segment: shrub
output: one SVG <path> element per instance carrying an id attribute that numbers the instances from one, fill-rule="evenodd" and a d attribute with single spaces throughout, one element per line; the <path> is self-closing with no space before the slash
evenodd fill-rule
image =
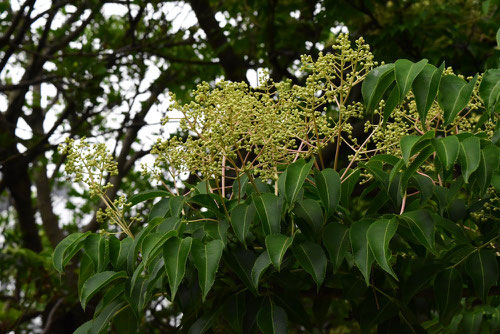
<path id="1" fill-rule="evenodd" d="M 221 82 L 214 87 L 202 83 L 193 94 L 193 103 L 172 106 L 183 113 L 180 133 L 165 140 L 159 139 L 152 152 L 158 159 L 143 173 L 166 186 L 112 202 L 106 198 L 106 176 L 115 170 L 103 145 L 71 142 L 62 150 L 70 156 L 67 171 L 84 183 L 109 206 L 99 217 L 119 225 L 126 236 L 119 238 L 110 231 L 75 233 L 64 239 L 54 251 L 53 264 L 60 273 L 75 254 L 81 253 L 78 290 L 83 309 L 99 294 L 93 318 L 78 329 L 77 333 L 99 333 L 111 324 L 119 332 L 135 332 L 141 323 L 155 317 L 151 304 L 169 301 L 160 321 L 179 321 L 179 328 L 189 333 L 218 332 L 230 333 L 343 332 L 369 332 L 376 327 L 381 332 L 471 332 L 494 333 L 500 329 L 500 300 L 498 296 L 498 214 L 500 183 L 499 160 L 500 69 L 491 69 L 472 78 L 464 78 L 443 65 L 437 67 L 424 60 L 415 63 L 404 59 L 378 66 L 361 38 L 352 45 L 346 35 L 340 35 L 331 53 L 319 55 L 317 61 L 303 56 L 304 85 L 295 85 L 287 81 L 275 83 L 265 76 L 256 89 L 243 83 Z M 144 224 L 130 224 L 141 217 L 128 218 L 130 208 L 158 197 Z M 181 175 L 186 171 L 201 178 L 198 184 L 180 187 Z M 353 133 L 354 123 L 365 127 L 361 136 Z M 360 90 L 364 103 L 355 101 Z"/>

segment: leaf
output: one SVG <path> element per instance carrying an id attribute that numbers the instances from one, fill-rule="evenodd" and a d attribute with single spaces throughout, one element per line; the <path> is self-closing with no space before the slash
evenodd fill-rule
<path id="1" fill-rule="evenodd" d="M 479 87 L 479 94 L 485 105 L 487 110 L 492 114 L 496 110 L 496 106 L 500 103 L 500 69 L 488 69 L 483 75 L 481 83 Z"/>
<path id="2" fill-rule="evenodd" d="M 60 242 L 56 247 L 53 254 L 52 258 L 52 262 L 55 269 L 60 273 L 64 272 L 64 267 L 79 250 L 83 247 L 83 243 L 85 239 L 92 232 L 86 232 L 84 233 L 74 233 L 69 235 Z"/>
<path id="3" fill-rule="evenodd" d="M 86 253 L 91 259 L 94 265 L 96 272 L 102 272 L 106 267 L 109 261 L 109 248 L 106 237 L 102 235 L 96 234 L 90 234 L 86 239 L 84 243 L 84 249 Z"/>
<path id="4" fill-rule="evenodd" d="M 321 246 L 315 243 L 308 241 L 293 246 L 292 249 L 293 253 L 297 259 L 302 268 L 311 275 L 316 283 L 318 291 L 324 279 L 326 274 L 327 260 L 325 255 Z"/>
<path id="5" fill-rule="evenodd" d="M 315 169 L 315 180 L 317 189 L 324 208 L 327 213 L 327 217 L 334 213 L 336 208 L 339 203 L 341 194 L 341 181 L 338 173 L 334 169 L 328 168 L 321 171 Z"/>
<path id="6" fill-rule="evenodd" d="M 124 271 L 119 272 L 109 271 L 98 273 L 92 276 L 86 280 L 82 287 L 80 300 L 83 309 L 85 310 L 88 301 L 101 289 L 106 286 L 110 283 L 118 279 L 126 278 L 127 276 Z"/>
<path id="7" fill-rule="evenodd" d="M 456 268 L 450 268 L 439 272 L 434 281 L 434 292 L 439 313 L 440 321 L 446 323 L 450 320 L 459 304 L 462 296 L 463 284 L 462 278 L 459 272 Z"/>
<path id="8" fill-rule="evenodd" d="M 402 155 L 406 165 L 408 165 L 411 154 L 412 149 L 415 144 L 420 138 L 420 136 L 414 135 L 409 135 L 401 138 L 400 142 L 400 146 L 402 151 Z"/>
<path id="9" fill-rule="evenodd" d="M 474 310 L 466 312 L 465 311 L 461 325 L 462 333 L 475 334 L 479 333 L 479 332 L 483 318 L 483 311 L 481 310 Z"/>
<path id="10" fill-rule="evenodd" d="M 199 239 L 194 239 L 191 252 L 193 257 L 194 264 L 198 272 L 199 283 L 202 291 L 202 300 L 204 302 L 207 295 L 214 283 L 216 274 L 224 247 L 222 240 L 214 240 L 204 244 Z"/>
<path id="11" fill-rule="evenodd" d="M 147 190 L 133 195 L 128 199 L 128 203 L 131 203 L 131 206 L 134 206 L 140 203 L 153 198 L 160 197 L 166 197 L 170 196 L 170 193 L 166 191 L 162 190 Z"/>
<path id="12" fill-rule="evenodd" d="M 287 202 L 291 204 L 295 202 L 304 182 L 312 167 L 314 161 L 312 158 L 307 164 L 304 159 L 300 159 L 295 162 L 289 165 L 287 168 L 285 180 L 285 197 Z"/>
<path id="13" fill-rule="evenodd" d="M 232 188 L 233 198 L 240 200 L 244 197 L 246 185 L 248 181 L 248 176 L 245 174 L 240 174 L 238 178 L 235 180 Z"/>
<path id="14" fill-rule="evenodd" d="M 373 255 L 368 245 L 367 238 L 367 231 L 371 224 L 371 221 L 367 220 L 360 220 L 352 224 L 349 231 L 349 235 L 350 239 L 355 263 L 360 270 L 364 277 L 366 283 L 368 287 L 369 281 L 370 276 L 371 266 L 374 260 Z"/>
<path id="15" fill-rule="evenodd" d="M 426 64 L 422 70 L 418 75 L 413 82 L 412 87 L 418 112 L 423 128 L 426 128 L 425 122 L 426 122 L 428 111 L 432 105 L 437 95 L 445 65 L 444 61 L 439 68 L 437 68 L 430 64 Z"/>
<path id="16" fill-rule="evenodd" d="M 267 252 L 271 261 L 275 267 L 279 271 L 280 269 L 280 265 L 284 255 L 293 242 L 293 238 L 280 234 L 273 234 L 266 236 L 265 241 Z"/>
<path id="17" fill-rule="evenodd" d="M 436 254 L 435 243 L 435 223 L 433 218 L 427 210 L 420 209 L 406 212 L 401 217 L 408 223 L 410 230 L 415 238 L 419 241 L 419 243 L 425 247 L 433 253 Z"/>
<path id="18" fill-rule="evenodd" d="M 395 62 L 394 66 L 395 74 L 395 78 L 399 92 L 399 101 L 401 102 L 404 98 L 410 89 L 415 79 L 427 64 L 427 59 L 424 59 L 416 63 L 414 63 L 406 59 L 400 59 Z"/>
<path id="19" fill-rule="evenodd" d="M 275 304 L 269 299 L 269 300 L 262 305 L 257 315 L 257 322 L 258 326 L 264 334 L 284 334 L 288 333 L 287 324 L 288 322 L 286 312 L 282 308 Z"/>
<path id="20" fill-rule="evenodd" d="M 153 219 L 159 217 L 163 219 L 170 209 L 169 202 L 170 204 L 170 198 L 162 198 L 154 205 L 150 212 L 148 219 L 148 221 L 152 221 Z"/>
<path id="21" fill-rule="evenodd" d="M 278 198 L 276 195 L 269 193 L 264 193 L 260 195 L 256 195 L 255 192 L 252 197 L 258 216 L 259 216 L 264 234 L 267 235 L 275 233 L 280 233 L 280 224 L 281 216 L 278 204 Z"/>
<path id="22" fill-rule="evenodd" d="M 322 238 L 324 246 L 326 247 L 333 265 L 334 272 L 339 268 L 342 262 L 346 255 L 348 249 L 349 243 L 349 229 L 344 225 L 337 222 L 333 222 L 328 224 L 327 224 L 323 232 L 323 238 Z"/>
<path id="23" fill-rule="evenodd" d="M 252 251 L 245 249 L 240 248 L 227 253 L 226 259 L 230 268 L 240 279 L 248 288 L 252 293 L 256 293 L 251 275 L 252 269 L 254 264 L 256 260 L 256 257 Z"/>
<path id="24" fill-rule="evenodd" d="M 158 225 L 157 232 L 166 233 L 170 232 L 171 231 L 176 231 L 180 233 L 179 231 L 182 225 L 182 220 L 178 217 L 169 217 L 167 218 L 166 218 Z"/>
<path id="25" fill-rule="evenodd" d="M 397 280 L 398 279 L 389 262 L 391 257 L 391 253 L 388 246 L 390 241 L 395 234 L 397 229 L 397 224 L 394 220 L 382 219 L 371 224 L 366 232 L 366 236 L 369 247 L 375 259 L 382 269 L 383 269 Z"/>
<path id="26" fill-rule="evenodd" d="M 497 146 L 493 145 L 487 145 L 481 152 L 481 157 L 479 166 L 477 170 L 477 182 L 481 192 L 481 194 L 484 194 L 490 185 L 493 174 L 497 169 L 499 164 L 500 158 L 500 150 Z"/>
<path id="27" fill-rule="evenodd" d="M 220 309 L 215 311 L 208 314 L 206 314 L 196 320 L 194 324 L 189 328 L 188 334 L 202 334 L 209 330 L 211 328 L 219 313 Z"/>
<path id="28" fill-rule="evenodd" d="M 459 155 L 459 159 L 461 167 L 462 175 L 466 184 L 470 176 L 479 167 L 481 156 L 480 143 L 480 139 L 474 135 L 463 140 L 460 144 Z"/>
<path id="29" fill-rule="evenodd" d="M 315 199 L 307 198 L 300 202 L 298 202 L 294 212 L 296 213 L 298 217 L 306 221 L 310 226 L 315 234 L 319 233 L 323 225 L 323 214 L 322 209 L 320 205 Z"/>
<path id="30" fill-rule="evenodd" d="M 146 236 L 141 246 L 142 250 L 142 260 L 147 267 L 151 259 L 157 254 L 158 254 L 164 243 L 170 238 L 177 235 L 177 231 L 173 230 L 166 233 L 160 232 L 152 233 Z"/>
<path id="31" fill-rule="evenodd" d="M 86 280 L 95 273 L 94 270 L 94 265 L 91 259 L 87 254 L 83 254 L 80 265 L 78 280 L 78 294 L 80 299 L 81 297 L 81 290 Z"/>
<path id="32" fill-rule="evenodd" d="M 89 331 L 92 325 L 92 321 L 94 320 L 90 320 L 84 323 L 76 329 L 73 333 L 74 334 L 88 334 Z"/>
<path id="33" fill-rule="evenodd" d="M 187 259 L 192 246 L 192 238 L 188 237 L 181 239 L 178 237 L 172 237 L 165 242 L 163 246 L 163 256 L 171 293 L 171 301 L 173 301 L 178 288 L 184 276 L 185 272 Z"/>
<path id="34" fill-rule="evenodd" d="M 87 333 L 90 334 L 97 334 L 102 333 L 103 330 L 106 329 L 109 322 L 120 309 L 124 306 L 124 302 L 119 300 L 115 300 L 106 306 L 99 314 L 99 315 L 92 320 L 92 325 Z"/>
<path id="35" fill-rule="evenodd" d="M 244 245 L 246 248 L 246 239 L 255 215 L 255 208 L 253 204 L 240 203 L 233 208 L 231 212 L 231 223 L 234 232 L 236 236 Z"/>
<path id="36" fill-rule="evenodd" d="M 184 196 L 173 196 L 171 197 L 170 198 L 169 207 L 170 215 L 173 217 L 180 217 L 183 207 L 185 200 Z"/>
<path id="37" fill-rule="evenodd" d="M 443 77 L 441 83 L 439 91 L 439 103 L 444 112 L 444 117 L 445 125 L 452 123 L 455 118 L 462 109 L 466 107 L 470 99 L 473 89 L 478 77 L 477 74 L 468 84 L 462 79 L 454 75 L 448 75 Z"/>
<path id="38" fill-rule="evenodd" d="M 409 165 L 407 169 L 403 174 L 401 181 L 402 189 L 405 190 L 407 185 L 410 178 L 413 177 L 416 172 L 421 165 L 433 154 L 434 150 L 433 148 L 429 146 L 422 150 L 415 160 Z"/>
<path id="39" fill-rule="evenodd" d="M 264 251 L 259 256 L 256 260 L 253 266 L 251 273 L 251 277 L 253 285 L 254 286 L 257 291 L 260 278 L 263 272 L 268 268 L 271 263 L 271 261 L 268 252 Z"/>
<path id="40" fill-rule="evenodd" d="M 445 170 L 449 170 L 454 164 L 458 157 L 459 150 L 460 144 L 458 138 L 455 136 L 449 136 L 442 138 L 436 138 L 432 139 L 432 144 L 436 152 L 439 159 L 440 159 L 441 163 Z"/>
<path id="41" fill-rule="evenodd" d="M 497 258 L 494 252 L 484 249 L 480 249 L 472 254 L 468 257 L 465 264 L 467 273 L 471 278 L 474 284 L 474 287 L 477 295 L 485 302 L 491 287 L 497 284 L 499 274 Z"/>
<path id="42" fill-rule="evenodd" d="M 244 317 L 246 310 L 246 300 L 244 292 L 240 292 L 229 297 L 228 301 L 224 304 L 223 315 L 224 319 L 228 322 L 231 328 L 237 333 L 242 333 L 242 326 Z M 266 254 L 264 251 L 262 254 Z"/>
<path id="43" fill-rule="evenodd" d="M 399 103 L 399 91 L 397 86 L 394 86 L 386 101 L 383 113 L 383 125 L 385 126 L 388 119 L 393 110 L 394 110 Z"/>
<path id="44" fill-rule="evenodd" d="M 394 64 L 386 64 L 371 70 L 363 81 L 361 90 L 367 114 L 371 112 L 376 109 L 385 92 L 387 89 L 395 79 L 394 70 Z"/>
<path id="45" fill-rule="evenodd" d="M 110 261 L 115 269 L 120 268 L 125 262 L 127 258 L 128 253 L 130 249 L 133 244 L 133 240 L 131 237 L 127 237 L 120 241 L 115 236 L 110 236 L 109 241 L 109 245 Z"/>
<path id="46" fill-rule="evenodd" d="M 205 208 L 209 211 L 213 213 L 219 218 L 221 218 L 225 216 L 221 211 L 214 197 L 216 195 L 212 194 L 199 194 L 201 195 L 196 195 L 194 196 L 188 200 L 190 203 L 194 203 L 199 205 L 203 208 Z"/>
<path id="47" fill-rule="evenodd" d="M 219 221 L 206 221 L 204 225 L 204 229 L 207 235 L 211 237 L 213 239 L 217 239 L 222 240 L 225 246 L 227 242 L 227 231 L 229 228 L 229 223 L 224 219 L 223 219 Z"/>

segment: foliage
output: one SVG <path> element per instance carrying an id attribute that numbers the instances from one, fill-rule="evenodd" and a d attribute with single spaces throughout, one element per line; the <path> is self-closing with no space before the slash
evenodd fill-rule
<path id="1" fill-rule="evenodd" d="M 352 50 L 347 36 L 341 36 L 332 56 L 320 56 L 316 62 L 304 57 L 309 73 L 304 87 L 278 83 L 264 84 L 252 91 L 246 85 L 223 82 L 212 88 L 204 83 L 195 93 L 195 102 L 182 106 L 184 130 L 193 137 L 172 137 L 166 144 L 158 143 L 155 179 L 162 179 L 161 164 L 198 174 L 202 181 L 183 194 L 153 190 L 133 197 L 134 204 L 158 197 L 142 230 L 121 240 L 111 234 L 71 234 L 57 246 L 52 260 L 58 270 L 82 249 L 78 295 L 84 308 L 96 293 L 101 295 L 92 319 L 80 327 L 76 333 L 98 333 L 110 324 L 118 330 L 124 314 L 135 319 L 127 330 L 132 333 L 147 317 L 147 305 L 166 300 L 181 315 L 180 330 L 191 333 L 218 332 L 253 333 L 277 333 L 349 329 L 353 331 L 457 333 L 464 332 L 493 333 L 499 331 L 498 267 L 500 148 L 498 70 L 491 69 L 466 81 L 442 66 L 404 60 L 378 66 L 360 77 L 360 69 L 371 68 L 372 55 L 364 51 L 358 62 L 344 62 L 366 46 Z M 335 147 L 346 146 L 353 150 L 348 164 L 344 168 L 326 166 L 320 161 L 321 148 L 333 139 Z M 351 137 L 348 119 L 360 115 L 369 115 L 363 144 Z M 350 90 L 362 80 L 363 105 L 347 102 Z M 168 172 L 165 177 L 178 181 L 178 172 Z M 251 163 L 244 156 L 255 156 Z"/>

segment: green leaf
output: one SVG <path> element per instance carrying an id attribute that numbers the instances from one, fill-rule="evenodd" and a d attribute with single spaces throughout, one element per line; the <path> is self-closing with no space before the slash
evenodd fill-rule
<path id="1" fill-rule="evenodd" d="M 300 159 L 295 162 L 289 165 L 287 168 L 285 180 L 285 197 L 287 202 L 291 204 L 295 202 L 304 182 L 312 167 L 314 160 L 312 159 L 307 164 L 304 159 Z"/>
<path id="2" fill-rule="evenodd" d="M 349 229 L 344 225 L 337 222 L 333 222 L 328 224 L 327 224 L 323 232 L 323 238 L 322 238 L 324 246 L 326 247 L 333 265 L 334 272 L 339 268 L 341 264 L 347 253 L 348 248 L 349 244 Z"/>
<path id="3" fill-rule="evenodd" d="M 92 320 L 92 325 L 87 334 L 98 334 L 107 328 L 109 322 L 115 315 L 125 304 L 122 300 L 115 300 L 106 306 L 99 314 L 99 315 Z"/>
<path id="4" fill-rule="evenodd" d="M 471 278 L 474 284 L 474 287 L 477 295 L 485 302 L 491 287 L 497 284 L 499 274 L 497 258 L 494 252 L 484 249 L 482 249 L 475 252 L 468 257 L 465 264 L 467 273 Z"/>
<path id="5" fill-rule="evenodd" d="M 87 303 L 98 291 L 112 282 L 127 277 L 126 273 L 123 271 L 119 272 L 109 271 L 98 273 L 92 276 L 86 280 L 82 287 L 80 300 L 83 309 L 85 310 Z"/>
<path id="6" fill-rule="evenodd" d="M 182 220 L 178 217 L 168 217 L 163 220 L 158 226 L 157 231 L 158 232 L 166 233 L 172 231 L 176 231 L 180 233 L 179 231 L 182 225 Z"/>
<path id="7" fill-rule="evenodd" d="M 245 292 L 240 292 L 229 297 L 228 301 L 224 304 L 223 311 L 223 315 L 224 319 L 228 322 L 231 328 L 237 333 L 242 333 L 242 327 L 245 313 L 247 307 L 245 297 Z M 262 254 L 266 254 L 264 251 Z"/>
<path id="8" fill-rule="evenodd" d="M 490 186 L 493 174 L 498 168 L 499 163 L 500 159 L 500 150 L 497 146 L 493 145 L 487 145 L 481 152 L 481 157 L 479 166 L 477 170 L 477 183 L 479 187 L 482 194 L 484 194 L 489 186 Z"/>
<path id="9" fill-rule="evenodd" d="M 401 102 L 404 98 L 410 89 L 415 79 L 427 64 L 427 59 L 424 59 L 416 63 L 414 63 L 406 59 L 399 59 L 394 63 L 395 77 L 396 81 L 399 92 L 399 101 Z"/>
<path id="10" fill-rule="evenodd" d="M 398 279 L 390 264 L 391 252 L 389 249 L 389 242 L 395 234 L 397 230 L 397 224 L 394 220 L 382 219 L 371 224 L 366 232 L 366 236 L 369 247 L 375 259 L 382 269 L 383 269 L 397 280 Z"/>
<path id="11" fill-rule="evenodd" d="M 218 205 L 214 194 L 199 194 L 201 195 L 196 195 L 191 198 L 188 200 L 190 203 L 194 203 L 199 205 L 203 208 L 205 208 L 209 211 L 213 213 L 218 217 L 221 218 L 225 216 L 221 211 L 221 210 Z"/>
<path id="12" fill-rule="evenodd" d="M 389 95 L 385 104 L 383 114 L 383 125 L 385 126 L 388 119 L 393 110 L 394 110 L 399 103 L 399 91 L 397 86 L 394 86 Z"/>
<path id="13" fill-rule="evenodd" d="M 257 324 L 261 331 L 265 334 L 284 334 L 288 333 L 287 325 L 288 323 L 286 312 L 282 308 L 275 304 L 270 300 L 269 300 L 261 306 L 257 315 Z"/>
<path id="14" fill-rule="evenodd" d="M 138 233 L 133 241 L 133 243 L 130 247 L 129 251 L 127 255 L 127 270 L 130 275 L 134 272 L 135 265 L 137 261 L 137 257 L 143 241 L 148 234 L 155 229 L 158 224 L 164 219 L 157 217 L 149 222 L 149 224 Z"/>
<path id="15" fill-rule="evenodd" d="M 256 290 L 258 290 L 258 286 L 260 278 L 264 271 L 268 268 L 271 263 L 271 261 L 268 252 L 264 251 L 259 256 L 256 260 L 254 264 L 251 272 L 251 276 L 252 282 Z"/>
<path id="16" fill-rule="evenodd" d="M 363 81 L 361 90 L 367 114 L 370 113 L 377 108 L 385 92 L 391 84 L 395 79 L 394 70 L 394 64 L 386 64 L 371 70 Z"/>
<path id="17" fill-rule="evenodd" d="M 170 202 L 170 198 L 162 198 L 154 205 L 150 212 L 148 219 L 148 221 L 152 221 L 153 219 L 158 217 L 163 218 L 164 218 L 169 211 L 170 209 L 170 205 L 169 207 Z"/>
<path id="18" fill-rule="evenodd" d="M 477 74 L 468 84 L 462 79 L 454 75 L 448 75 L 443 77 L 441 83 L 439 91 L 439 103 L 444 112 L 444 117 L 445 125 L 452 123 L 455 118 L 462 109 L 466 107 L 470 99 L 473 89 L 478 77 Z"/>
<path id="19" fill-rule="evenodd" d="M 479 167 L 481 156 L 480 143 L 480 139 L 475 136 L 470 136 L 462 141 L 460 144 L 459 155 L 459 159 L 461 167 L 462 175 L 466 184 L 470 176 Z"/>
<path id="20" fill-rule="evenodd" d="M 433 218 L 427 210 L 420 209 L 412 211 L 406 212 L 401 217 L 408 223 L 410 230 L 415 238 L 425 247 L 433 253 L 436 254 L 435 243 L 435 223 Z"/>
<path id="21" fill-rule="evenodd" d="M 184 196 L 173 196 L 172 198 L 171 196 L 169 203 L 169 207 L 170 215 L 173 217 L 180 217 L 183 207 L 185 200 Z"/>
<path id="22" fill-rule="evenodd" d="M 256 195 L 255 192 L 252 196 L 253 202 L 260 220 L 264 234 L 267 235 L 275 233 L 280 233 L 280 225 L 281 215 L 278 204 L 278 198 L 276 195 L 269 193 L 264 193 L 260 195 Z"/>
<path id="23" fill-rule="evenodd" d="M 87 237 L 92 232 L 86 232 L 84 233 L 75 233 L 71 234 L 62 240 L 56 247 L 53 254 L 52 258 L 52 262 L 55 269 L 60 273 L 63 273 L 64 267 L 79 250 L 83 247 L 83 243 Z"/>
<path id="24" fill-rule="evenodd" d="M 445 66 L 444 61 L 439 68 L 437 68 L 430 64 L 426 64 L 422 70 L 418 75 L 413 82 L 412 87 L 418 112 L 423 128 L 427 128 L 425 124 L 428 111 L 431 107 L 437 95 L 440 84 L 441 78 Z"/>
<path id="25" fill-rule="evenodd" d="M 209 330 L 211 328 L 219 313 L 219 309 L 215 311 L 204 315 L 195 321 L 195 322 L 189 329 L 188 334 L 202 334 Z"/>
<path id="26" fill-rule="evenodd" d="M 252 251 L 245 249 L 240 248 L 227 253 L 227 257 L 225 258 L 230 268 L 240 279 L 251 292 L 255 294 L 256 293 L 251 275 L 252 269 L 254 264 L 256 260 L 256 256 Z"/>
<path id="27" fill-rule="evenodd" d="M 141 246 L 142 250 L 142 260 L 147 267 L 149 265 L 150 259 L 154 258 L 159 252 L 165 242 L 170 238 L 177 235 L 177 231 L 173 230 L 166 233 L 160 232 L 152 233 L 146 236 Z"/>
<path id="28" fill-rule="evenodd" d="M 315 234 L 319 233 L 323 225 L 323 213 L 322 209 L 320 205 L 315 199 L 307 198 L 302 201 L 298 202 L 294 211 L 298 217 L 303 219 L 310 225 L 312 229 Z"/>
<path id="29" fill-rule="evenodd" d="M 137 205 L 137 204 L 153 198 L 160 197 L 166 197 L 170 196 L 170 193 L 166 191 L 162 190 L 148 190 L 132 195 L 128 200 L 128 204 L 129 202 L 133 206 Z"/>
<path id="30" fill-rule="evenodd" d="M 402 151 L 402 155 L 406 165 L 408 165 L 412 150 L 413 146 L 417 143 L 420 138 L 420 136 L 414 135 L 407 135 L 409 136 L 405 136 L 400 139 L 400 146 Z"/>
<path id="31" fill-rule="evenodd" d="M 84 323 L 76 329 L 73 333 L 74 334 L 88 334 L 89 331 L 92 325 L 92 321 L 94 320 L 90 320 Z"/>
<path id="32" fill-rule="evenodd" d="M 432 139 L 432 143 L 435 150 L 439 158 L 441 163 L 445 170 L 449 170 L 454 164 L 458 157 L 459 150 L 460 144 L 458 138 L 455 136 L 448 136 L 443 138 L 436 138 Z"/>
<path id="33" fill-rule="evenodd" d="M 471 311 L 465 312 L 463 319 L 460 326 L 462 333 L 475 334 L 479 333 L 479 332 L 483 318 L 483 311 L 481 310 L 473 310 Z"/>
<path id="34" fill-rule="evenodd" d="M 219 221 L 206 221 L 204 225 L 204 229 L 207 235 L 211 237 L 213 239 L 217 239 L 221 240 L 226 246 L 227 240 L 227 231 L 229 228 L 229 223 L 224 219 L 223 219 Z"/>
<path id="35" fill-rule="evenodd" d="M 253 204 L 240 203 L 233 208 L 231 212 L 231 224 L 234 232 L 236 236 L 244 245 L 246 248 L 246 239 L 255 215 L 255 208 Z"/>
<path id="36" fill-rule="evenodd" d="M 434 150 L 430 145 L 420 152 L 420 153 L 414 161 L 409 165 L 407 169 L 403 174 L 401 181 L 402 189 L 405 190 L 407 185 L 410 178 L 413 177 L 416 172 L 421 165 L 434 153 Z"/>
<path id="37" fill-rule="evenodd" d="M 224 247 L 222 240 L 214 240 L 204 244 L 196 238 L 193 243 L 191 252 L 193 257 L 194 264 L 198 272 L 199 282 L 202 292 L 203 302 L 214 283 L 216 274 Z"/>
<path id="38" fill-rule="evenodd" d="M 300 244 L 293 244 L 292 250 L 299 263 L 303 269 L 311 275 L 316 283 L 318 291 L 326 275 L 327 259 L 321 246 L 315 243 L 308 241 L 306 241 Z"/>
<path id="39" fill-rule="evenodd" d="M 336 171 L 330 168 L 328 168 L 321 171 L 315 169 L 315 180 L 317 189 L 324 208 L 327 213 L 327 217 L 334 213 L 336 208 L 339 203 L 341 194 L 341 183 L 339 175 Z"/>
<path id="40" fill-rule="evenodd" d="M 80 267 L 78 279 L 78 294 L 80 299 L 81 297 L 81 292 L 83 285 L 87 279 L 95 273 L 94 269 L 94 265 L 91 259 L 87 254 L 83 254 L 82 258 L 81 259 Z"/>
<path id="41" fill-rule="evenodd" d="M 487 110 L 492 114 L 500 102 L 500 69 L 488 69 L 483 75 L 481 83 L 479 87 L 479 94 L 485 105 Z"/>
<path id="42" fill-rule="evenodd" d="M 91 259 L 94 265 L 96 272 L 102 272 L 106 267 L 109 261 L 109 248 L 107 240 L 105 236 L 97 234 L 90 234 L 86 239 L 84 243 L 84 249 L 86 253 Z"/>
<path id="43" fill-rule="evenodd" d="M 459 304 L 462 297 L 463 283 L 462 278 L 459 272 L 456 268 L 450 268 L 442 271 L 436 276 L 434 283 L 434 292 L 441 322 L 446 323 L 450 320 Z"/>
<path id="44" fill-rule="evenodd" d="M 365 279 L 366 284 L 369 285 L 370 274 L 371 270 L 371 266 L 374 261 L 373 255 L 368 245 L 367 238 L 367 231 L 371 224 L 371 221 L 367 220 L 361 220 L 353 223 L 350 228 L 349 233 L 354 259 L 354 261 L 358 268 L 359 268 Z"/>
<path id="45" fill-rule="evenodd" d="M 282 234 L 271 234 L 266 236 L 265 243 L 269 257 L 275 267 L 279 272 L 281 262 L 287 250 L 291 245 L 294 238 L 286 236 Z"/>
<path id="46" fill-rule="evenodd" d="M 185 272 L 187 259 L 192 246 L 192 238 L 188 237 L 181 239 L 178 237 L 172 237 L 163 244 L 163 256 L 171 293 L 171 301 L 173 301 L 178 288 L 184 276 Z"/>
<path id="47" fill-rule="evenodd" d="M 246 185 L 248 181 L 248 176 L 245 174 L 241 174 L 238 176 L 240 177 L 235 180 L 232 188 L 233 198 L 240 200 L 244 197 L 245 193 Z"/>

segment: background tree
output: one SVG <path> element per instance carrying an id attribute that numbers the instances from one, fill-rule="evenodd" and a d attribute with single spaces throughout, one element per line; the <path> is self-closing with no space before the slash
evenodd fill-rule
<path id="1" fill-rule="evenodd" d="M 52 249 L 68 232 L 98 230 L 95 211 L 104 204 L 87 200 L 88 194 L 80 188 L 67 183 L 61 173 L 66 157 L 57 153 L 56 146 L 66 138 L 95 137 L 109 144 L 118 163 L 118 174 L 111 177 L 110 198 L 115 199 L 118 189 L 127 194 L 144 188 L 146 184 L 136 169 L 138 163 L 148 152 L 149 136 L 169 102 L 166 92 L 174 92 L 183 100 L 189 100 L 188 91 L 203 80 L 212 81 L 222 76 L 233 81 L 253 80 L 257 68 L 267 68 L 274 80 L 289 78 L 298 83 L 302 78 L 295 76 L 300 55 L 306 53 L 314 56 L 333 41 L 338 31 L 345 27 L 354 36 L 364 36 L 375 52 L 376 60 L 391 61 L 401 57 L 416 60 L 427 57 L 434 65 L 444 60 L 458 72 L 470 75 L 499 60 L 494 54 L 495 36 L 500 14 L 499 1 L 412 1 L 210 1 L 206 0 L 178 1 L 104 1 L 90 0 L 68 1 L 27 1 L 0 1 L 0 191 L 3 202 L 0 225 L 2 232 L 0 260 L 2 269 L 0 276 L 0 331 L 42 329 L 48 333 L 66 332 L 88 318 L 75 303 L 74 285 L 62 286 L 48 262 Z"/>

